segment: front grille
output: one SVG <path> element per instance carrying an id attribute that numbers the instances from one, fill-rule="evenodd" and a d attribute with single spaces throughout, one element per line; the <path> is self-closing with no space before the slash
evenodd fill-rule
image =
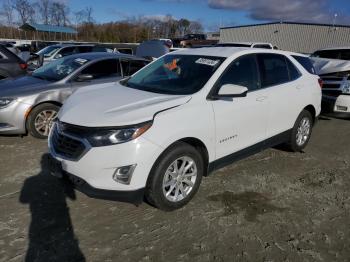
<path id="1" fill-rule="evenodd" d="M 323 89 L 322 94 L 328 96 L 337 97 L 341 95 L 342 93 L 343 92 L 339 89 L 336 89 L 332 90 L 324 90 Z"/>
<path id="2" fill-rule="evenodd" d="M 86 152 L 87 148 L 85 144 L 80 140 L 72 137 L 62 132 L 56 124 L 53 130 L 52 129 L 51 140 L 51 144 L 54 151 L 57 155 L 63 158 L 71 160 L 77 160 L 82 157 L 82 155 Z"/>
<path id="3" fill-rule="evenodd" d="M 340 88 L 340 84 L 332 84 L 324 83 L 323 85 L 323 89 L 339 89 Z"/>

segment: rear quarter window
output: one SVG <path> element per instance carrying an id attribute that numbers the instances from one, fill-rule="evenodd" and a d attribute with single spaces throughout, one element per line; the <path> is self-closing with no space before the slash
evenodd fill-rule
<path id="1" fill-rule="evenodd" d="M 312 74 L 316 74 L 316 71 L 311 61 L 308 57 L 296 56 L 292 56 L 293 58 L 297 60 L 298 63 L 304 67 L 308 72 Z"/>

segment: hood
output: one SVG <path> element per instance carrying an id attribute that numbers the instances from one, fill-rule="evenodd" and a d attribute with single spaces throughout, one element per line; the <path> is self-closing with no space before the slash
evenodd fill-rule
<path id="1" fill-rule="evenodd" d="M 117 83 L 105 84 L 91 86 L 82 88 L 69 97 L 60 111 L 59 116 L 60 121 L 76 125 L 90 127 L 117 126 L 123 126 L 141 123 L 147 121 L 152 120 L 154 116 L 157 112 L 161 111 L 187 103 L 192 98 L 189 96 L 165 95 L 142 91 L 123 86 Z"/>
<path id="2" fill-rule="evenodd" d="M 42 90 L 47 89 L 47 86 L 52 84 L 52 82 L 32 77 L 33 76 L 25 76 L 21 77 L 12 79 L 7 79 L 0 81 L 0 97 L 12 97 L 20 95 L 21 96 L 28 95 L 39 92 Z"/>
<path id="3" fill-rule="evenodd" d="M 323 58 L 309 57 L 312 61 L 315 68 L 317 74 L 320 75 L 328 74 L 333 73 L 346 71 L 350 71 L 350 61 L 334 59 L 327 59 Z"/>

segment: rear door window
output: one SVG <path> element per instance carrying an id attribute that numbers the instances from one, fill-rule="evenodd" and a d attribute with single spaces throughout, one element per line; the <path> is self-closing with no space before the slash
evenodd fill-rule
<path id="1" fill-rule="evenodd" d="M 308 57 L 296 56 L 291 56 L 295 59 L 310 73 L 312 74 L 316 74 L 316 71 L 311 61 Z"/>
<path id="2" fill-rule="evenodd" d="M 89 66 L 81 71 L 81 74 L 85 74 L 92 75 L 94 79 L 98 79 L 121 76 L 121 72 L 119 64 L 119 61 L 116 59 L 107 59 L 109 60 L 105 60 L 99 61 Z"/>
<path id="3" fill-rule="evenodd" d="M 78 52 L 79 53 L 87 53 L 92 51 L 92 46 L 79 46 L 78 48 L 77 46 Z"/>
<path id="4" fill-rule="evenodd" d="M 230 65 L 220 78 L 218 84 L 217 83 L 218 88 L 226 84 L 233 84 L 242 86 L 247 87 L 249 91 L 253 91 L 258 89 L 259 87 L 258 68 L 257 70 L 256 55 L 246 55 L 239 58 L 234 61 Z"/>
<path id="5" fill-rule="evenodd" d="M 287 65 L 288 68 L 290 81 L 293 81 L 297 79 L 301 76 L 301 73 L 299 71 L 291 61 L 287 58 L 285 58 Z"/>
<path id="6" fill-rule="evenodd" d="M 119 50 L 117 51 L 124 54 L 128 54 L 132 55 L 133 54 L 133 50 L 130 48 L 121 48 L 116 50 Z"/>
<path id="7" fill-rule="evenodd" d="M 105 47 L 99 46 L 94 46 L 96 47 L 92 47 L 92 52 L 107 52 L 107 49 Z"/>
<path id="8" fill-rule="evenodd" d="M 285 56 L 276 54 L 258 54 L 259 67 L 260 69 L 261 83 L 262 87 L 268 87 L 285 83 L 290 81 L 289 72 Z"/>
<path id="9" fill-rule="evenodd" d="M 123 76 L 130 76 L 132 75 L 142 68 L 147 64 L 145 61 L 137 60 L 122 60 L 121 63 L 123 71 Z"/>
<path id="10" fill-rule="evenodd" d="M 76 47 L 66 47 L 62 49 L 57 53 L 59 54 L 63 55 L 61 56 L 63 57 L 74 54 L 76 49 Z"/>

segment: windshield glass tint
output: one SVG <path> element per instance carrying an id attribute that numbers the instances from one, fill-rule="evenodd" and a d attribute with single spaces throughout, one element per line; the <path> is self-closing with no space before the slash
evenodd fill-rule
<path id="1" fill-rule="evenodd" d="M 60 47 L 54 46 L 49 46 L 47 47 L 46 47 L 38 52 L 39 55 L 41 55 L 41 54 L 45 56 L 43 57 L 49 57 L 56 52 L 59 48 Z"/>
<path id="2" fill-rule="evenodd" d="M 126 82 L 123 84 L 129 87 L 141 90 L 146 91 L 164 94 L 184 95 L 188 94 L 192 94 L 200 90 L 206 83 L 224 60 L 226 58 L 220 57 L 185 55 L 168 55 L 159 59 L 147 67 L 141 70 L 132 77 Z"/>
<path id="3" fill-rule="evenodd" d="M 74 57 L 75 58 L 66 57 L 68 58 L 64 58 L 56 60 L 50 63 L 45 65 L 38 69 L 33 72 L 32 76 L 38 78 L 50 81 L 58 81 L 64 78 L 85 64 L 85 63 L 89 61 L 86 59 Z"/>

